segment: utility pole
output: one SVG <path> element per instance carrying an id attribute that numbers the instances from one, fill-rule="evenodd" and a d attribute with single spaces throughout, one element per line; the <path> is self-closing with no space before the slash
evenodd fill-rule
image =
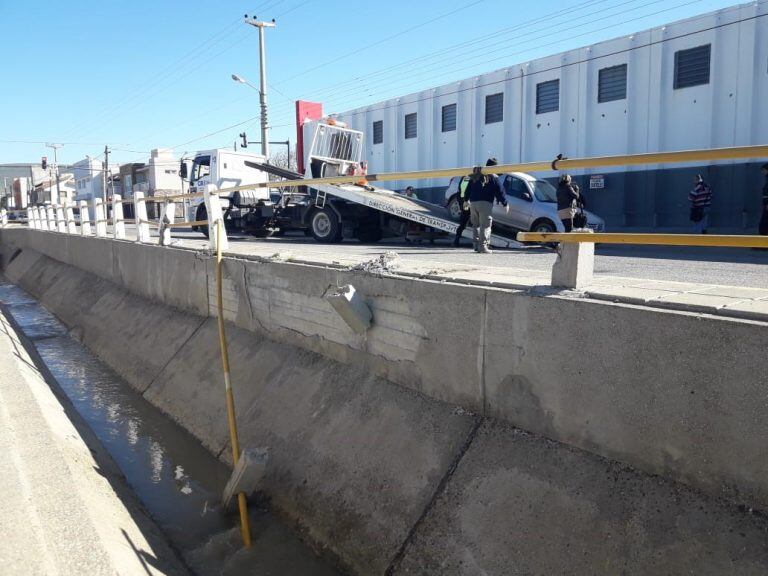
<path id="1" fill-rule="evenodd" d="M 109 149 L 106 144 L 104 150 L 105 159 L 102 172 L 103 174 L 103 187 L 102 200 L 106 205 L 107 199 L 107 187 L 108 177 L 107 173 L 109 165 Z"/>
<path id="2" fill-rule="evenodd" d="M 52 148 L 54 151 L 54 164 L 53 168 L 55 172 L 56 178 L 57 203 L 60 204 L 62 203 L 61 198 L 59 169 L 57 155 L 57 150 L 63 146 L 63 144 L 47 143 L 46 147 Z"/>
<path id="3" fill-rule="evenodd" d="M 267 162 L 269 162 L 269 148 L 268 127 L 267 104 L 267 90 L 266 73 L 265 50 L 264 29 L 277 26 L 274 19 L 270 22 L 262 21 L 258 21 L 255 15 L 251 20 L 246 13 L 244 22 L 259 29 L 260 73 L 260 91 L 261 119 L 261 151 Z"/>

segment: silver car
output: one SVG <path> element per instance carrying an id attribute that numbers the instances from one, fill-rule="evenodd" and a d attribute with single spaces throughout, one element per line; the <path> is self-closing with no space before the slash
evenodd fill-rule
<path id="1" fill-rule="evenodd" d="M 556 188 L 546 180 L 538 179 L 526 173 L 515 172 L 500 175 L 499 179 L 510 208 L 508 212 L 499 204 L 494 204 L 493 213 L 493 229 L 501 228 L 509 231 L 564 232 L 564 228 L 557 214 Z M 453 219 L 460 220 L 460 211 L 457 194 L 460 177 L 453 177 L 445 193 L 445 200 Z M 597 232 L 605 231 L 605 221 L 595 214 L 585 210 L 587 218 L 587 227 Z"/>

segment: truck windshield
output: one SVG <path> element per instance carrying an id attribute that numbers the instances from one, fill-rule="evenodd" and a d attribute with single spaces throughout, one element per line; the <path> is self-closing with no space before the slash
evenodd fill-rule
<path id="1" fill-rule="evenodd" d="M 210 174 L 210 156 L 202 156 L 195 158 L 194 163 L 191 174 L 191 182 L 195 182 Z"/>
<path id="2" fill-rule="evenodd" d="M 533 184 L 535 197 L 539 202 L 557 203 L 557 192 L 554 186 L 546 180 L 536 180 Z"/>

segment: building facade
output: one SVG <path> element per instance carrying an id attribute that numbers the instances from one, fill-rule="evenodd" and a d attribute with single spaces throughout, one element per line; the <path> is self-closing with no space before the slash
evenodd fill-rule
<path id="1" fill-rule="evenodd" d="M 763 144 L 768 143 L 768 8 L 765 3 L 750 3 L 720 10 L 601 43 L 512 66 L 472 78 L 337 114 L 338 118 L 365 133 L 365 156 L 371 172 L 409 171 L 477 165 L 494 155 L 502 164 L 553 160 L 560 153 L 573 158 Z M 760 167 L 766 158 L 748 162 L 721 162 L 673 167 L 649 166 L 643 170 L 604 169 L 574 172 L 586 194 L 591 209 L 605 218 L 609 228 L 672 229 L 688 226 L 687 192 L 697 171 L 714 187 L 711 227 L 738 230 L 754 228 L 760 216 Z M 442 201 L 446 179 L 391 183 L 395 189 L 414 184 L 428 200 Z M 539 175 L 553 179 L 558 173 L 551 171 Z"/>

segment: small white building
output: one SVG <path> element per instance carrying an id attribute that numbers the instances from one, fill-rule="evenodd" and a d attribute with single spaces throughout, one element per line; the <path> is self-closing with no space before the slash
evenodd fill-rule
<path id="1" fill-rule="evenodd" d="M 574 50 L 518 64 L 453 83 L 339 113 L 337 118 L 365 133 L 364 156 L 371 172 L 394 172 L 477 165 L 494 155 L 502 163 L 549 161 L 561 153 L 571 158 L 763 144 L 768 143 L 768 9 L 764 2 L 739 5 Z M 688 196 L 692 175 L 700 171 L 714 189 L 711 225 L 723 229 L 739 229 L 755 227 L 760 214 L 760 166 L 766 159 L 749 162 L 720 162 L 682 167 L 647 166 L 647 170 L 600 169 L 575 172 L 592 208 L 606 219 L 609 228 L 676 228 L 688 226 Z M 424 198 L 441 202 L 446 179 L 392 182 L 393 189 L 413 184 Z M 553 171 L 539 174 L 544 177 L 557 176 Z"/>

